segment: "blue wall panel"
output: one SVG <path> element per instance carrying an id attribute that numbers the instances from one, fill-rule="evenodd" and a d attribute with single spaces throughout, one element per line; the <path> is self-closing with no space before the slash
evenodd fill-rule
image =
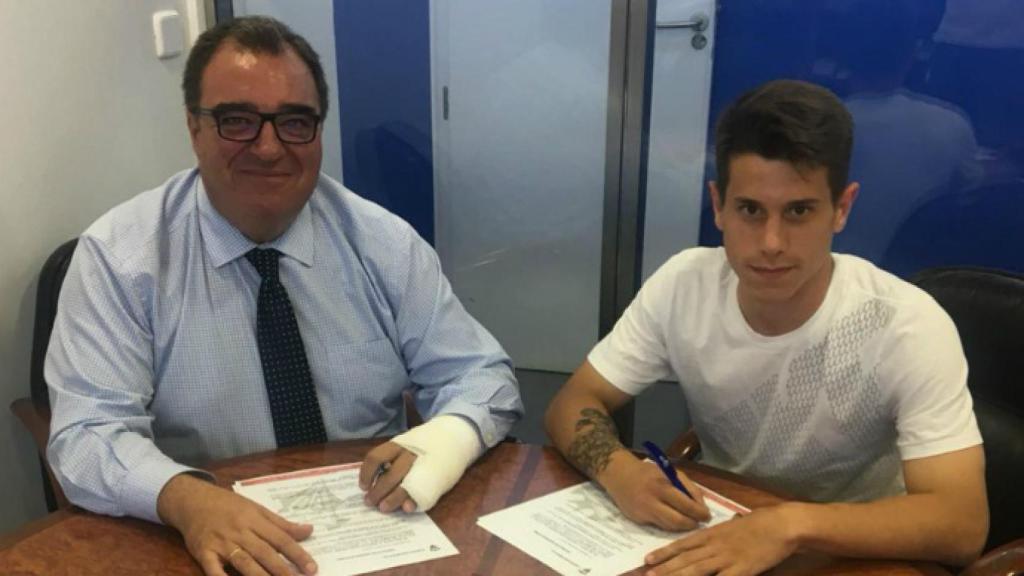
<path id="1" fill-rule="evenodd" d="M 344 180 L 347 187 L 404 218 L 430 243 L 434 237 L 430 53 L 429 2 L 402 0 L 334 0 L 334 17 L 337 57 Z"/>
<path id="2" fill-rule="evenodd" d="M 720 0 L 716 34 L 711 117 L 714 121 L 726 105 L 744 91 L 773 78 L 798 78 L 823 84 L 837 93 L 851 110 L 856 125 L 851 177 L 863 186 L 846 230 L 835 238 L 834 250 L 861 255 L 902 276 L 930 266 L 968 264 L 1024 271 L 1024 73 L 1024 5 L 994 0 Z M 702 216 L 700 244 L 717 245 L 721 242 L 706 201 Z M 707 177 L 714 178 L 712 161 Z"/>

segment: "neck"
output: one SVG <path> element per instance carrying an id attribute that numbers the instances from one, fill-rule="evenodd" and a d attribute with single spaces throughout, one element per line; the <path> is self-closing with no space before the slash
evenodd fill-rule
<path id="1" fill-rule="evenodd" d="M 239 231 L 248 239 L 257 244 L 264 244 L 272 241 L 278 238 L 287 230 L 287 226 L 281 227 L 255 227 L 251 226 L 246 228 L 238 227 Z"/>
<path id="2" fill-rule="evenodd" d="M 796 330 L 811 318 L 823 303 L 828 292 L 835 266 L 833 259 L 829 258 L 824 270 L 802 286 L 787 301 L 767 300 L 760 299 L 744 290 L 742 285 L 738 288 L 737 297 L 740 310 L 748 324 L 755 332 L 764 336 L 779 336 Z"/>

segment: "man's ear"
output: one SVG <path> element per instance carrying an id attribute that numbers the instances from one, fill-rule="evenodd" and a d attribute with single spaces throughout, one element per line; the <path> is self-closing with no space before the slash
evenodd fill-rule
<path id="1" fill-rule="evenodd" d="M 197 134 L 200 129 L 200 124 L 198 115 L 194 114 L 187 110 L 186 111 L 186 119 L 188 131 L 189 131 L 190 137 L 194 144 Z"/>
<path id="2" fill-rule="evenodd" d="M 833 224 L 833 232 L 837 233 L 843 230 L 845 227 L 853 205 L 859 191 L 860 186 L 858 182 L 851 182 L 842 192 L 836 202 L 834 219 Z"/>
<path id="3" fill-rule="evenodd" d="M 719 193 L 716 181 L 708 181 L 708 189 L 710 196 L 714 213 L 714 218 L 715 224 L 720 232 L 722 229 L 721 216 L 723 207 L 722 204 L 722 199 Z"/>

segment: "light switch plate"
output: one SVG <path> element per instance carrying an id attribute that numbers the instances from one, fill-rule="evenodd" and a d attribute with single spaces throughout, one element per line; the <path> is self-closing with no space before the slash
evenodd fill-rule
<path id="1" fill-rule="evenodd" d="M 164 10 L 153 13 L 152 17 L 156 56 L 161 59 L 172 58 L 182 53 L 184 46 L 184 37 L 182 27 L 181 17 L 176 10 Z"/>

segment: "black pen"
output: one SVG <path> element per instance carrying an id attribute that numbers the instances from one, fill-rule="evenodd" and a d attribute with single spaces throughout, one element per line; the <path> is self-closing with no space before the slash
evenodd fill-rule
<path id="1" fill-rule="evenodd" d="M 675 468 L 670 462 L 668 458 L 657 445 L 650 441 L 646 441 L 642 443 L 649 456 L 671 483 L 675 487 L 688 497 L 695 500 L 691 494 L 682 483 L 677 474 Z"/>

